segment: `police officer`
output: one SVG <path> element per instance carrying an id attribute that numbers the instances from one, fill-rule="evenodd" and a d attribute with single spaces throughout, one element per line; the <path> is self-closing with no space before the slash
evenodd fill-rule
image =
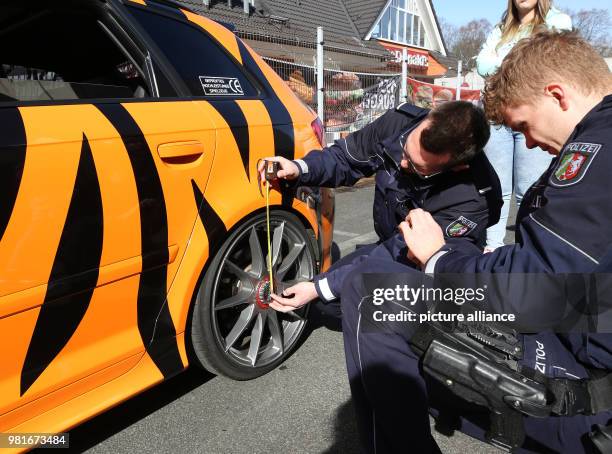
<path id="1" fill-rule="evenodd" d="M 289 180 L 296 185 L 335 187 L 354 185 L 359 179 L 376 174 L 375 198 L 373 208 L 374 226 L 380 242 L 393 238 L 397 233 L 397 225 L 405 219 L 409 209 L 420 207 L 431 213 L 448 238 L 462 238 L 481 246 L 486 227 L 498 221 L 501 204 L 501 193 L 498 179 L 482 150 L 489 137 L 488 124 L 481 110 L 469 102 L 457 101 L 444 104 L 431 111 L 405 103 L 386 113 L 374 122 L 327 147 L 322 151 L 312 151 L 301 160 L 291 161 L 281 157 L 265 158 L 280 163 L 279 178 Z M 378 243 L 361 247 L 338 262 L 327 272 L 315 278 L 314 283 L 303 283 L 286 290 L 286 294 L 294 295 L 290 301 L 279 300 L 271 307 L 285 311 L 297 308 L 318 296 L 323 304 L 336 302 L 327 306 L 317 305 L 321 311 L 336 318 L 340 316 L 339 296 L 343 280 L 350 271 L 350 264 L 371 253 Z M 263 162 L 258 170 L 263 173 Z"/>
<path id="2" fill-rule="evenodd" d="M 429 273 L 588 273 L 612 271 L 612 201 L 608 184 L 612 170 L 612 76 L 602 57 L 575 33 L 544 32 L 519 43 L 505 59 L 498 73 L 491 78 L 485 91 L 485 108 L 490 119 L 524 133 L 529 147 L 538 146 L 558 156 L 525 197 L 518 213 L 517 244 L 505 246 L 484 255 L 460 245 L 449 244 L 435 219 L 424 210 L 414 209 L 400 226 L 410 251 Z M 427 410 L 453 412 L 460 421 L 456 426 L 475 437 L 484 439 L 489 417 L 482 407 L 468 404 L 444 387 L 432 382 L 419 368 L 419 359 L 409 346 L 410 334 L 363 332 L 361 301 L 365 293 L 362 279 L 358 275 L 346 281 L 342 296 L 343 328 L 348 371 L 365 452 L 440 452 L 431 434 Z M 594 427 L 612 424 L 612 334 L 555 334 L 549 331 L 522 337 L 524 355 L 519 367 L 521 374 L 561 388 L 550 387 L 557 410 L 555 414 L 544 418 L 522 417 L 526 439 L 518 452 L 555 452 L 570 453 L 595 452 L 612 452 L 612 445 L 605 446 L 605 436 L 588 437 Z M 419 273 L 413 269 L 376 259 L 366 259 L 354 273 L 388 272 Z M 556 298 L 541 303 L 553 314 L 560 303 Z M 520 307 L 520 301 L 513 301 L 514 307 Z"/>

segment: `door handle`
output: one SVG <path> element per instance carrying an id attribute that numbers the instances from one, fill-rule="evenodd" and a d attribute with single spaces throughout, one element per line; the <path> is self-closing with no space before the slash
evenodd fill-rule
<path id="1" fill-rule="evenodd" d="M 193 162 L 199 158 L 204 152 L 204 147 L 200 141 L 182 141 L 180 142 L 175 142 L 160 144 L 157 149 L 159 155 L 161 159 L 169 163 L 176 164 Z"/>

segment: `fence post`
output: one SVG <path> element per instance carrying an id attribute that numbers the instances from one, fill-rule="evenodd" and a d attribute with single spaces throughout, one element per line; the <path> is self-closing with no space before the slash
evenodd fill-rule
<path id="1" fill-rule="evenodd" d="M 407 94 L 408 96 L 407 88 L 408 66 L 408 57 L 407 48 L 403 48 L 402 53 L 402 72 L 401 91 L 400 102 L 402 103 L 407 102 Z"/>
<path id="2" fill-rule="evenodd" d="M 317 69 L 317 112 L 321 121 L 325 126 L 324 111 L 324 36 L 322 27 L 317 27 L 317 57 L 316 61 Z"/>
<path id="3" fill-rule="evenodd" d="M 457 78 L 456 81 L 456 100 L 460 100 L 461 87 L 462 81 L 461 83 L 462 75 L 462 60 L 458 60 Z"/>

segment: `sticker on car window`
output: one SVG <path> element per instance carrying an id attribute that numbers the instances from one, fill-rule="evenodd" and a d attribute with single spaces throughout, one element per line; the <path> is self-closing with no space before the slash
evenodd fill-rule
<path id="1" fill-rule="evenodd" d="M 238 79 L 230 77 L 221 77 L 199 76 L 200 81 L 205 95 L 222 96 L 244 96 L 244 91 Z"/>

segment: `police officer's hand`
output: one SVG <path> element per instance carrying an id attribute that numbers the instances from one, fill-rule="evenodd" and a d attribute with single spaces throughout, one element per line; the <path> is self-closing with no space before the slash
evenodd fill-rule
<path id="1" fill-rule="evenodd" d="M 430 257 L 440 249 L 445 243 L 444 236 L 441 228 L 434 219 L 431 214 L 421 209 L 414 209 L 409 212 L 405 221 L 400 224 L 399 228 L 403 235 L 411 255 L 419 261 L 423 264 L 426 264 Z"/>
<path id="2" fill-rule="evenodd" d="M 279 312 L 288 312 L 298 309 L 313 300 L 317 298 L 318 295 L 316 291 L 315 284 L 311 282 L 301 282 L 284 290 L 282 296 L 271 294 L 272 303 L 270 302 L 269 306 Z"/>
<path id="3" fill-rule="evenodd" d="M 258 165 L 258 171 L 261 177 L 261 181 L 265 181 L 265 161 L 274 161 L 279 163 L 279 169 L 277 173 L 276 177 L 280 179 L 295 180 L 299 175 L 299 169 L 297 165 L 293 162 L 283 157 L 277 156 L 272 157 L 267 157 L 260 161 Z"/>

